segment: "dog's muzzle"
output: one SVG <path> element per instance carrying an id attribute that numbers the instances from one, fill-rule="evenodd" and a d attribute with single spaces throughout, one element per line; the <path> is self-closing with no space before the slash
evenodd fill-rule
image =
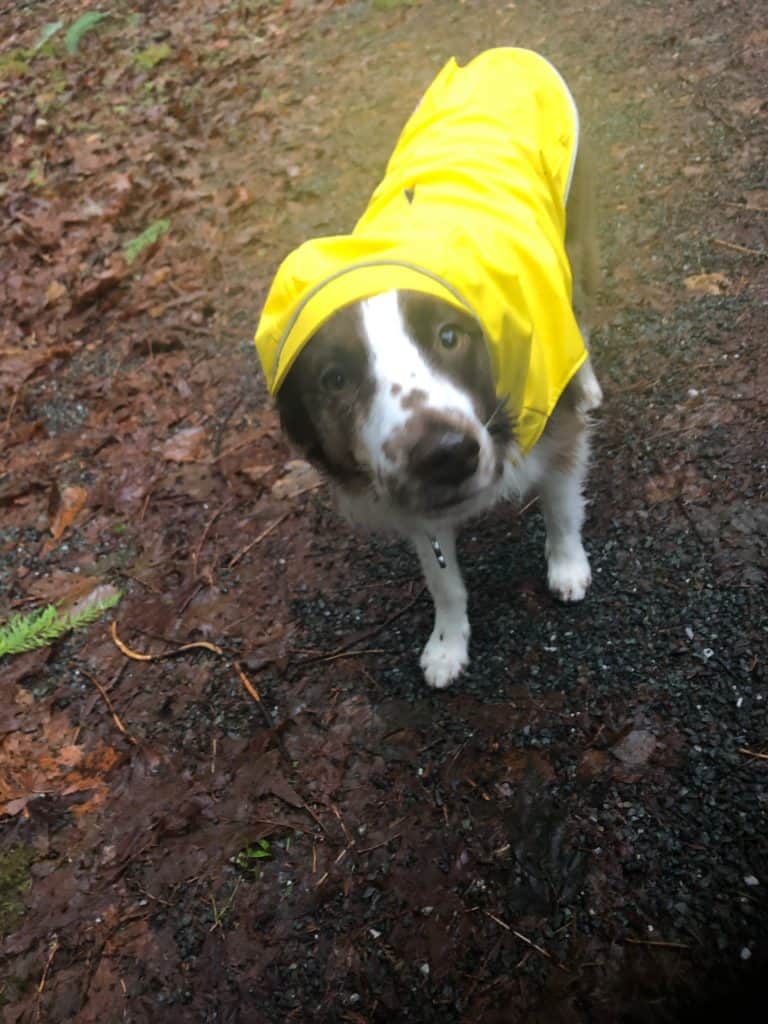
<path id="1" fill-rule="evenodd" d="M 430 423 L 408 453 L 407 466 L 408 474 L 428 488 L 457 487 L 475 474 L 479 465 L 480 443 L 469 432 L 458 429 L 453 425 L 435 421 Z"/>

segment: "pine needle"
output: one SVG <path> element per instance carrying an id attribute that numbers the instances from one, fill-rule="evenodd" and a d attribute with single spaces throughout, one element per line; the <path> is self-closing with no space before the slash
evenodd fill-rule
<path id="1" fill-rule="evenodd" d="M 25 615 L 16 614 L 4 625 L 0 627 L 0 656 L 24 653 L 51 644 L 64 634 L 87 625 L 96 620 L 103 612 L 117 604 L 122 596 L 122 592 L 110 587 L 99 587 L 85 599 L 65 612 L 60 612 L 53 604 Z"/>

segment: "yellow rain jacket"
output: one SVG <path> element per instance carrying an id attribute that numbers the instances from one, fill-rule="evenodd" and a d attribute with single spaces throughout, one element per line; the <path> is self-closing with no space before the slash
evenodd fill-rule
<path id="1" fill-rule="evenodd" d="M 432 83 L 404 129 L 369 206 L 351 234 L 308 240 L 280 264 L 254 338 L 269 390 L 276 394 L 301 348 L 332 314 L 347 304 L 392 289 L 409 289 L 433 295 L 476 316 L 488 341 L 498 397 L 506 396 L 522 452 L 534 446 L 566 385 L 584 361 L 587 353 L 571 307 L 571 273 L 564 246 L 565 206 L 578 143 L 578 115 L 571 95 L 558 72 L 540 55 L 520 48 L 498 48 L 483 53 L 462 68 L 452 58 Z"/>

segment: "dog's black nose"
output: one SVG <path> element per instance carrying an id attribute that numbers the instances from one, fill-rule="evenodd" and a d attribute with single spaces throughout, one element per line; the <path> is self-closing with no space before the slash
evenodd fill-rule
<path id="1" fill-rule="evenodd" d="M 478 441 L 468 433 L 439 424 L 429 426 L 410 451 L 409 460 L 409 468 L 416 477 L 430 484 L 447 486 L 458 485 L 473 475 L 478 468 L 480 446 Z"/>

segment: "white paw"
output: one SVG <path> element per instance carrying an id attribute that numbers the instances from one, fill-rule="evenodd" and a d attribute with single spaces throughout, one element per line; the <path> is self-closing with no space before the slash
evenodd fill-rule
<path id="1" fill-rule="evenodd" d="M 583 388 L 581 399 L 578 403 L 577 407 L 579 411 L 586 413 L 594 410 L 600 407 L 603 401 L 603 392 L 598 382 L 596 380 Z"/>
<path id="2" fill-rule="evenodd" d="M 469 629 L 468 625 L 451 634 L 435 628 L 421 655 L 420 662 L 427 684 L 431 687 L 439 689 L 446 688 L 459 676 L 468 663 L 468 651 Z"/>
<path id="3" fill-rule="evenodd" d="M 603 392 L 591 366 L 591 361 L 587 360 L 578 371 L 577 379 L 581 394 L 577 403 L 577 408 L 582 412 L 589 412 L 599 407 L 603 400 Z"/>
<path id="4" fill-rule="evenodd" d="M 591 570 L 586 554 L 583 550 L 568 557 L 550 557 L 548 563 L 548 588 L 559 599 L 566 602 L 576 602 L 583 599 L 591 582 Z"/>

